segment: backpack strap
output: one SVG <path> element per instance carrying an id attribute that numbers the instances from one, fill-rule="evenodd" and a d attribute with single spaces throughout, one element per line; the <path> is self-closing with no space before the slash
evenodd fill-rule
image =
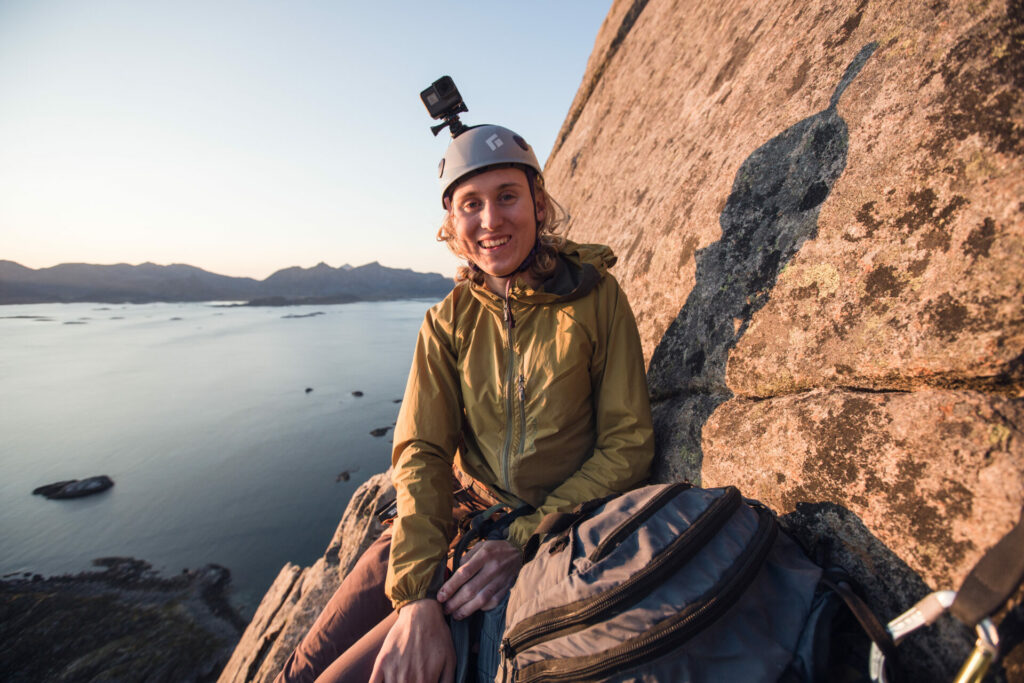
<path id="1" fill-rule="evenodd" d="M 969 626 L 976 626 L 985 618 L 997 612 L 1016 591 L 1024 579 L 1024 507 L 1021 517 L 1011 531 L 986 552 L 964 580 L 950 609 L 954 616 Z"/>
<path id="2" fill-rule="evenodd" d="M 454 679 L 455 683 L 466 683 L 470 667 L 470 656 L 472 648 L 470 629 L 471 618 L 457 620 L 452 617 L 448 618 L 456 660 L 456 670 Z"/>
<path id="3" fill-rule="evenodd" d="M 878 618 L 870 608 L 851 588 L 849 584 L 844 581 L 834 581 L 823 574 L 821 581 L 842 599 L 865 632 L 885 657 L 885 666 L 887 670 L 885 680 L 891 683 L 899 680 L 899 670 L 896 644 L 888 629 L 880 622 Z"/>
<path id="4" fill-rule="evenodd" d="M 498 540 L 506 538 L 509 526 L 517 519 L 534 511 L 532 506 L 525 504 L 513 510 L 508 505 L 500 503 L 471 515 L 469 527 L 460 536 L 455 547 L 452 560 L 452 573 L 457 570 L 470 544 L 477 540 Z M 493 516 L 505 510 L 510 510 L 496 518 Z"/>
<path id="5" fill-rule="evenodd" d="M 471 517 L 469 526 L 465 531 L 461 533 L 454 549 L 452 560 L 452 574 L 460 567 L 462 558 L 466 552 L 470 543 L 478 539 L 482 536 L 482 529 L 484 525 L 493 515 L 501 510 L 505 509 L 505 505 L 498 503 L 484 510 L 473 513 Z"/>
<path id="6" fill-rule="evenodd" d="M 488 540 L 505 539 L 508 528 L 515 519 L 534 511 L 533 506 L 523 505 L 513 510 L 507 505 L 499 503 L 473 514 L 468 528 L 461 534 L 455 547 L 452 559 L 452 572 L 458 570 L 464 555 L 473 541 L 481 539 Z M 470 674 L 470 656 L 473 646 L 473 634 L 470 629 L 471 619 L 458 620 L 451 618 L 449 622 L 456 658 L 456 666 L 455 683 L 466 683 Z M 510 510 L 496 518 L 495 515 L 505 510 Z"/>
<path id="7" fill-rule="evenodd" d="M 957 676 L 956 682 L 981 681 L 989 667 L 999 654 L 999 633 L 990 616 L 997 611 L 1014 595 L 1024 579 L 1024 508 L 1016 525 L 986 553 L 982 557 L 968 575 L 959 591 L 938 591 L 927 596 L 906 612 L 890 622 L 885 630 L 893 642 L 898 642 L 910 632 L 922 626 L 933 623 L 938 616 L 948 609 L 959 619 L 976 630 L 978 638 L 974 649 Z M 874 642 L 870 657 L 872 681 L 888 681 L 885 671 L 879 667 L 888 664 L 892 654 L 884 648 L 888 646 L 876 639 L 871 628 L 860 621 Z M 853 605 L 847 600 L 854 614 L 860 617 Z"/>

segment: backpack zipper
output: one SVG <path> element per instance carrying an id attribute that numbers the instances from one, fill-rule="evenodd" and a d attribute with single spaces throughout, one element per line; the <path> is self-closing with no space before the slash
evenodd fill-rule
<path id="1" fill-rule="evenodd" d="M 601 542 L 590 555 L 589 559 L 592 563 L 596 563 L 602 559 L 665 505 L 681 491 L 690 488 L 690 484 L 678 483 L 664 488 L 627 519 Z"/>
<path id="2" fill-rule="evenodd" d="M 654 659 L 675 649 L 709 626 L 733 606 L 756 576 L 774 545 L 778 531 L 774 515 L 766 509 L 754 508 L 758 518 L 758 527 L 751 542 L 733 565 L 731 572 L 725 575 L 698 601 L 675 616 L 662 621 L 647 634 L 623 643 L 594 657 L 582 657 L 548 660 L 535 663 L 513 672 L 514 678 L 518 683 L 538 683 L 542 681 L 550 683 L 581 683 L 603 679 L 622 670 L 628 665 Z"/>
<path id="3" fill-rule="evenodd" d="M 520 652 L 542 642 L 582 630 L 608 610 L 621 608 L 625 604 L 642 599 L 686 562 L 698 553 L 740 507 L 742 499 L 737 488 L 725 487 L 723 494 L 710 503 L 694 523 L 677 537 L 642 569 L 621 584 L 602 594 L 538 613 L 526 619 L 508 632 L 502 643 L 502 651 L 510 659 Z"/>

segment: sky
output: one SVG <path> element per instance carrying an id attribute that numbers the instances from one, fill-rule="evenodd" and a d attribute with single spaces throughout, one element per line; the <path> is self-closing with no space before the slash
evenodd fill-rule
<path id="1" fill-rule="evenodd" d="M 172 3 L 141 0 L 0 0 L 0 257 L 34 269 L 64 263 L 187 263 L 216 273 L 262 279 L 282 267 L 369 263 L 453 275 L 457 261 L 433 238 L 443 217 L 437 186 L 437 165 L 451 136 L 446 131 L 434 139 L 419 93 L 442 75 L 452 75 L 469 108 L 464 124 L 497 123 L 514 129 L 532 144 L 544 164 L 582 78 L 595 38 L 612 0 L 521 0 L 516 3 L 312 0 L 182 0 Z"/>

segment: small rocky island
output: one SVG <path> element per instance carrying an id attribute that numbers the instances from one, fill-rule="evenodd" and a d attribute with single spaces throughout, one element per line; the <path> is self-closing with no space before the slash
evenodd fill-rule
<path id="1" fill-rule="evenodd" d="M 65 480 L 38 487 L 32 491 L 33 495 L 42 495 L 49 499 L 67 499 L 84 497 L 100 493 L 113 487 L 114 483 L 108 475 L 100 475 L 81 480 Z"/>
<path id="2" fill-rule="evenodd" d="M 101 570 L 45 578 L 37 574 L 6 575 L 0 583 L 0 670 L 7 681 L 140 681 L 177 683 L 215 681 L 247 623 L 229 604 L 225 596 L 231 573 L 224 567 L 210 565 L 169 578 L 160 575 L 141 559 L 113 557 L 93 561 Z"/>

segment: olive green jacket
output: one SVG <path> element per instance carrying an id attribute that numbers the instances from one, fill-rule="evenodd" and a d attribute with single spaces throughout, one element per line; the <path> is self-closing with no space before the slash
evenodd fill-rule
<path id="1" fill-rule="evenodd" d="M 542 517 L 551 511 L 571 509 L 577 503 L 635 487 L 648 476 L 653 453 L 653 436 L 642 353 L 635 320 L 624 293 L 607 270 L 617 260 L 608 247 L 567 243 L 555 273 L 536 290 L 519 281 L 510 289 L 508 300 L 470 282 L 460 282 L 444 300 L 430 309 L 421 328 L 394 437 L 392 464 L 398 504 L 385 590 L 396 607 L 436 594 L 454 527 L 452 517 L 452 461 L 502 502 L 533 504 L 538 510 L 513 522 L 508 540 L 522 547 Z"/>

